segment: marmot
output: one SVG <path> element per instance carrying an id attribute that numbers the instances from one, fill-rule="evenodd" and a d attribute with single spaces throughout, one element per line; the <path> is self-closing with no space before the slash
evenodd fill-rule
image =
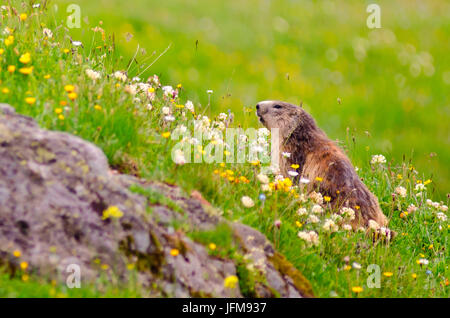
<path id="1" fill-rule="evenodd" d="M 332 208 L 339 211 L 341 207 L 351 207 L 355 212 L 355 218 L 352 224 L 353 228 L 361 226 L 368 227 L 370 219 L 376 221 L 380 227 L 386 227 L 388 222 L 378 203 L 378 199 L 370 192 L 357 175 L 351 162 L 342 150 L 332 141 L 326 135 L 316 124 L 314 119 L 302 107 L 279 101 L 263 101 L 256 104 L 257 115 L 264 126 L 269 129 L 274 128 L 279 128 L 280 142 L 280 167 L 281 173 L 287 176 L 288 170 L 294 170 L 290 165 L 299 164 L 297 180 L 301 177 L 310 180 L 308 187 L 309 191 L 318 189 L 322 195 L 331 197 Z M 282 156 L 282 152 L 290 153 L 289 157 Z"/>

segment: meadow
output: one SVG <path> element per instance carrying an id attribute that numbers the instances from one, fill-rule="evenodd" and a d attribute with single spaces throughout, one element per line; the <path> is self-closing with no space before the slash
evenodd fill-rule
<path id="1" fill-rule="evenodd" d="M 13 105 L 19 113 L 34 117 L 43 127 L 70 132 L 95 143 L 106 153 L 111 165 L 122 172 L 179 185 L 187 192 L 197 190 L 229 219 L 250 225 L 263 232 L 274 244 L 311 282 L 317 297 L 449 297 L 449 265 L 448 180 L 448 90 L 450 79 L 448 59 L 449 19 L 437 12 L 450 12 L 445 1 L 431 1 L 424 4 L 407 5 L 403 2 L 381 2 L 384 29 L 370 31 L 366 26 L 365 2 L 284 2 L 276 5 L 268 1 L 228 2 L 207 5 L 202 1 L 189 4 L 170 0 L 163 4 L 140 1 L 125 3 L 119 1 L 79 2 L 83 16 L 80 29 L 64 28 L 67 2 L 52 2 L 45 8 L 12 0 L 14 8 L 2 9 L 0 100 Z M 234 113 L 233 127 L 258 127 L 253 105 L 264 99 L 280 99 L 303 104 L 332 139 L 339 139 L 358 169 L 358 174 L 379 199 L 383 211 L 391 220 L 390 227 L 399 235 L 390 243 L 375 242 L 362 231 L 352 231 L 336 225 L 339 212 L 328 208 L 326 196 L 309 197 L 288 178 L 260 177 L 260 164 L 185 164 L 173 161 L 169 151 L 176 142 L 169 137 L 174 131 L 200 115 L 207 129 L 211 124 L 222 128 L 230 113 Z M 7 274 L 0 275 L 0 297 L 131 296 L 146 295 L 136 286 L 116 286 L 101 282 L 100 287 L 72 290 L 24 271 L 11 279 Z M 371 263 L 380 266 L 381 288 L 369 288 L 366 282 L 371 273 L 366 270 Z M 206 237 L 221 251 L 229 251 L 219 229 Z M 380 153 L 388 160 L 373 160 Z M 180 225 L 181 231 L 194 232 Z M 199 233 L 191 233 L 194 240 Z"/>

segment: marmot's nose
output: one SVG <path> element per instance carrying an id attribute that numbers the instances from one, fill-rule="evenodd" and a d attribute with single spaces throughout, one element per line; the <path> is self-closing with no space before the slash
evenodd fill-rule
<path id="1" fill-rule="evenodd" d="M 257 104 L 256 107 L 257 110 L 261 109 L 260 108 L 259 104 Z"/>

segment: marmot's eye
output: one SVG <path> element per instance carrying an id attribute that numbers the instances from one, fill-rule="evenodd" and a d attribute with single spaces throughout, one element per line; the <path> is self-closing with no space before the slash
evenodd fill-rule
<path id="1" fill-rule="evenodd" d="M 277 109 L 279 109 L 283 107 L 279 105 L 278 105 L 274 105 L 273 107 Z"/>

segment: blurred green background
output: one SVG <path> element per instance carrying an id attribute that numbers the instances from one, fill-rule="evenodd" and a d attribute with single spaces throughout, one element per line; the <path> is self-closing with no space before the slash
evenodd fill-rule
<path id="1" fill-rule="evenodd" d="M 81 29 L 71 29 L 74 40 L 81 40 L 88 49 L 92 38 L 91 28 L 103 21 L 102 27 L 110 33 L 114 32 L 117 47 L 123 58 L 123 69 L 134 54 L 138 45 L 146 50 L 147 54 L 138 53 L 135 60 L 141 65 L 147 65 L 171 44 L 171 48 L 141 78 L 158 73 L 163 83 L 174 85 L 181 83 L 185 89 L 185 97 L 203 105 L 208 103 L 207 89 L 214 91 L 209 112 L 213 114 L 230 109 L 235 113 L 237 120 L 252 125 L 258 125 L 254 113 L 244 113 L 244 107 L 254 107 L 259 100 L 276 99 L 303 104 L 332 139 L 352 142 L 351 134 L 356 135 L 351 156 L 357 166 L 368 160 L 372 154 L 382 153 L 389 159 L 394 157 L 396 165 L 401 163 L 403 157 L 412 158 L 417 171 L 434 180 L 436 198 L 444 200 L 449 188 L 450 137 L 449 133 L 450 91 L 450 0 L 412 1 L 377 1 L 381 8 L 381 29 L 369 29 L 366 24 L 367 16 L 366 7 L 373 1 L 255 1 L 226 1 L 136 0 L 66 1 L 60 0 L 49 3 L 58 6 L 57 20 L 64 20 L 67 4 L 80 4 L 82 17 Z M 139 73 L 138 67 L 133 67 L 131 76 Z"/>

